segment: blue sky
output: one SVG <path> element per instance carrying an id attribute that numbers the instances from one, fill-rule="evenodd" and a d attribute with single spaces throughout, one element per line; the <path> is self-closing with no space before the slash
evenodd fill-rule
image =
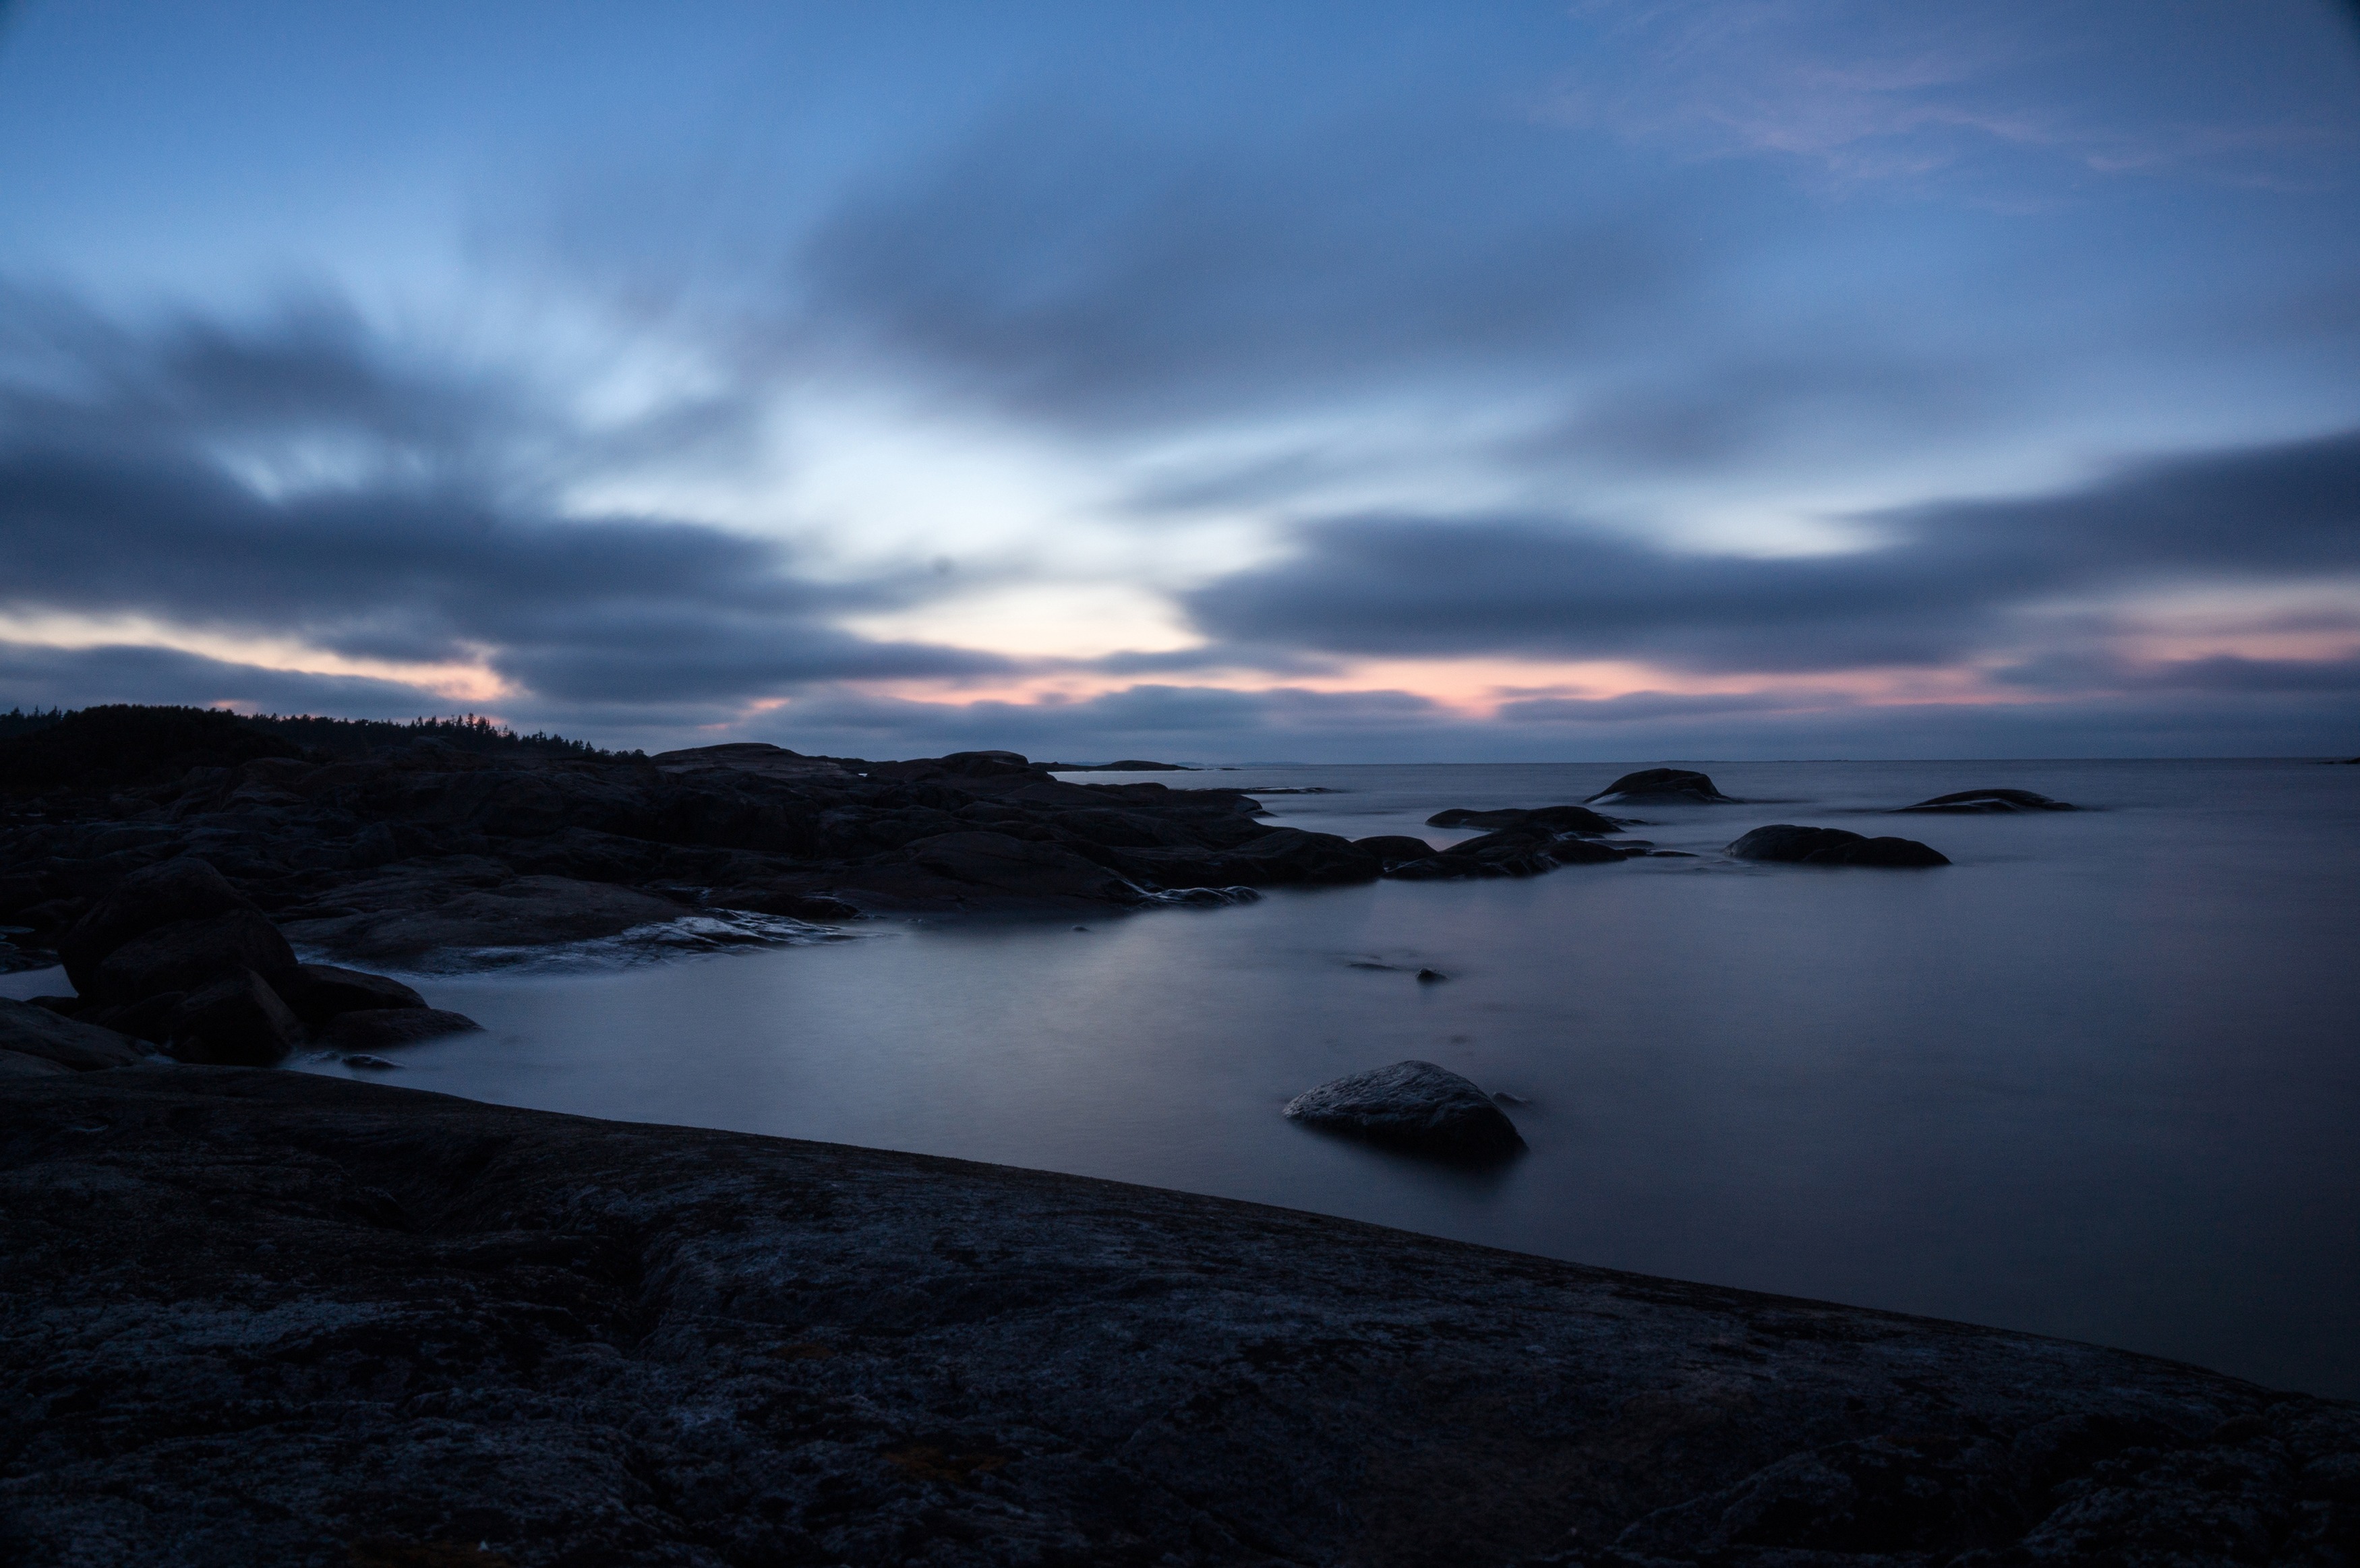
<path id="1" fill-rule="evenodd" d="M 180 5 L 54 2 L 14 6 L 0 35 L 0 704 L 167 700 L 380 716 L 470 709 L 627 746 L 744 738 L 873 757 L 996 744 L 1043 755 L 1321 759 L 2352 753 L 2360 735 L 2360 24 L 2324 0 L 1951 6 L 1764 0 L 1449 5 Z"/>

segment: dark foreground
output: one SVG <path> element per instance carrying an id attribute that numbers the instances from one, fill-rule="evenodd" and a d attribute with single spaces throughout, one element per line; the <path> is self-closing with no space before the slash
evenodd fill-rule
<path id="1" fill-rule="evenodd" d="M 2335 1563 L 2360 1560 L 2360 1410 L 2121 1352 L 1960 1325 L 1586 1269 L 1301 1214 L 1069 1177 L 741 1135 L 612 1124 L 261 1070 L 146 1066 L 12 1081 L 0 1128 L 0 1562 L 41 1564 L 1142 1563 Z"/>

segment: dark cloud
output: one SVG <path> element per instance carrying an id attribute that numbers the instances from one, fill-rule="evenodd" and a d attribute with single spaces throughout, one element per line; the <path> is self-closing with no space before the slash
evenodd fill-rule
<path id="1" fill-rule="evenodd" d="M 994 671 L 1009 664 L 988 654 L 855 637 L 831 624 L 847 612 L 905 605 L 939 588 L 923 570 L 825 585 L 802 573 L 787 547 L 711 527 L 650 517 L 565 517 L 544 496 L 537 470 L 552 448 L 589 441 L 517 387 L 415 373 L 333 313 L 299 312 L 247 332 L 180 321 L 148 338 L 60 310 L 46 337 L 16 340 L 0 391 L 0 525 L 7 544 L 0 608 L 142 615 L 222 633 L 293 637 L 338 654 L 395 661 L 484 661 L 543 703 L 752 699 L 812 681 Z"/>
<path id="2" fill-rule="evenodd" d="M 2100 595 L 2171 583 L 2265 583 L 2360 568 L 2360 432 L 2139 464 L 2077 491 L 2033 498 L 1933 504 L 1861 518 L 1887 542 L 1845 554 L 1768 559 L 1677 553 L 1614 535 L 1531 519 L 1382 517 L 1335 519 L 1304 527 L 1290 558 L 1209 583 L 1185 599 L 1196 624 L 1214 637 L 1344 654 L 1640 658 L 1694 670 L 1809 670 L 1940 664 L 1994 648 L 2022 631 L 2021 613 L 2067 595 Z"/>
<path id="3" fill-rule="evenodd" d="M 1035 417 L 1085 429 L 1238 416 L 1304 400 L 1365 394 L 1371 381 L 1419 376 L 1430 390 L 1459 374 L 1557 364 L 1574 349 L 1629 340 L 1634 310 L 1673 289 L 1722 218 L 1668 219 L 1661 193 L 1588 183 L 1565 163 L 1560 134 L 1456 105 L 1273 135 L 1256 124 L 1215 145 L 1155 141 L 1110 118 L 1042 111 L 981 130 L 930 166 L 851 198 L 818 227 L 795 261 L 805 332 L 885 356 Z"/>

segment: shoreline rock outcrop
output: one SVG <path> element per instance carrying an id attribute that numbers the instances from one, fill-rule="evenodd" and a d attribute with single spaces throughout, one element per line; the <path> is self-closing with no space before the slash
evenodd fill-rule
<path id="1" fill-rule="evenodd" d="M 21 1568 L 91 1563 L 257 1564 L 962 1563 L 1656 1568 L 2348 1562 L 2360 1537 L 2360 1410 L 2117 1350 L 1908 1316 L 1604 1270 L 1302 1213 L 1043 1172 L 719 1132 L 601 1122 L 306 1074 L 158 1065 L 15 1079 L 0 1100 L 0 1320 L 26 1330 L 0 1336 L 0 1540 Z"/>

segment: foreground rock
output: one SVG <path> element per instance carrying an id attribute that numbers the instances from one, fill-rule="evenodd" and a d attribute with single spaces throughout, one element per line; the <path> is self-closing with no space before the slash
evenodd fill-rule
<path id="1" fill-rule="evenodd" d="M 1778 863 L 1889 867 L 1921 867 L 1951 865 L 1945 855 L 1920 842 L 1896 837 L 1869 837 L 1844 830 L 1775 823 L 1751 831 L 1725 847 L 1724 853 L 1735 858 Z"/>
<path id="2" fill-rule="evenodd" d="M 2129 1354 L 1979 1328 L 1600 1270 L 1287 1211 L 917 1156 L 557 1116 L 304 1075 L 172 1066 L 18 1081 L 0 1101 L 0 1537 L 11 1564 L 1886 1564 L 2346 1563 L 2360 1528 L 2360 1410 Z"/>
<path id="3" fill-rule="evenodd" d="M 1461 1160 L 1499 1159 L 1524 1149 L 1524 1142 L 1502 1110 L 1471 1081 L 1430 1062 L 1412 1060 L 1333 1080 L 1299 1094 L 1284 1108 L 1284 1115 L 1304 1125 L 1409 1151 Z M 1446 978 L 1431 970 L 1419 972 L 1419 980 Z"/>
<path id="4" fill-rule="evenodd" d="M 2071 811 L 2082 809 L 2032 791 L 2011 789 L 1988 789 L 1961 791 L 1936 797 L 1897 809 L 1898 811 L 1945 814 L 2007 814 L 2032 811 Z"/>
<path id="5" fill-rule="evenodd" d="M 1589 798 L 1589 803 L 1737 803 L 1720 792 L 1708 775 L 1697 771 L 1659 767 L 1622 775 L 1605 789 Z"/>
<path id="6" fill-rule="evenodd" d="M 75 1020 L 41 1007 L 0 997 L 0 1072 L 16 1075 L 98 1071 L 137 1063 L 152 1052 L 141 1043 L 115 1031 Z"/>

